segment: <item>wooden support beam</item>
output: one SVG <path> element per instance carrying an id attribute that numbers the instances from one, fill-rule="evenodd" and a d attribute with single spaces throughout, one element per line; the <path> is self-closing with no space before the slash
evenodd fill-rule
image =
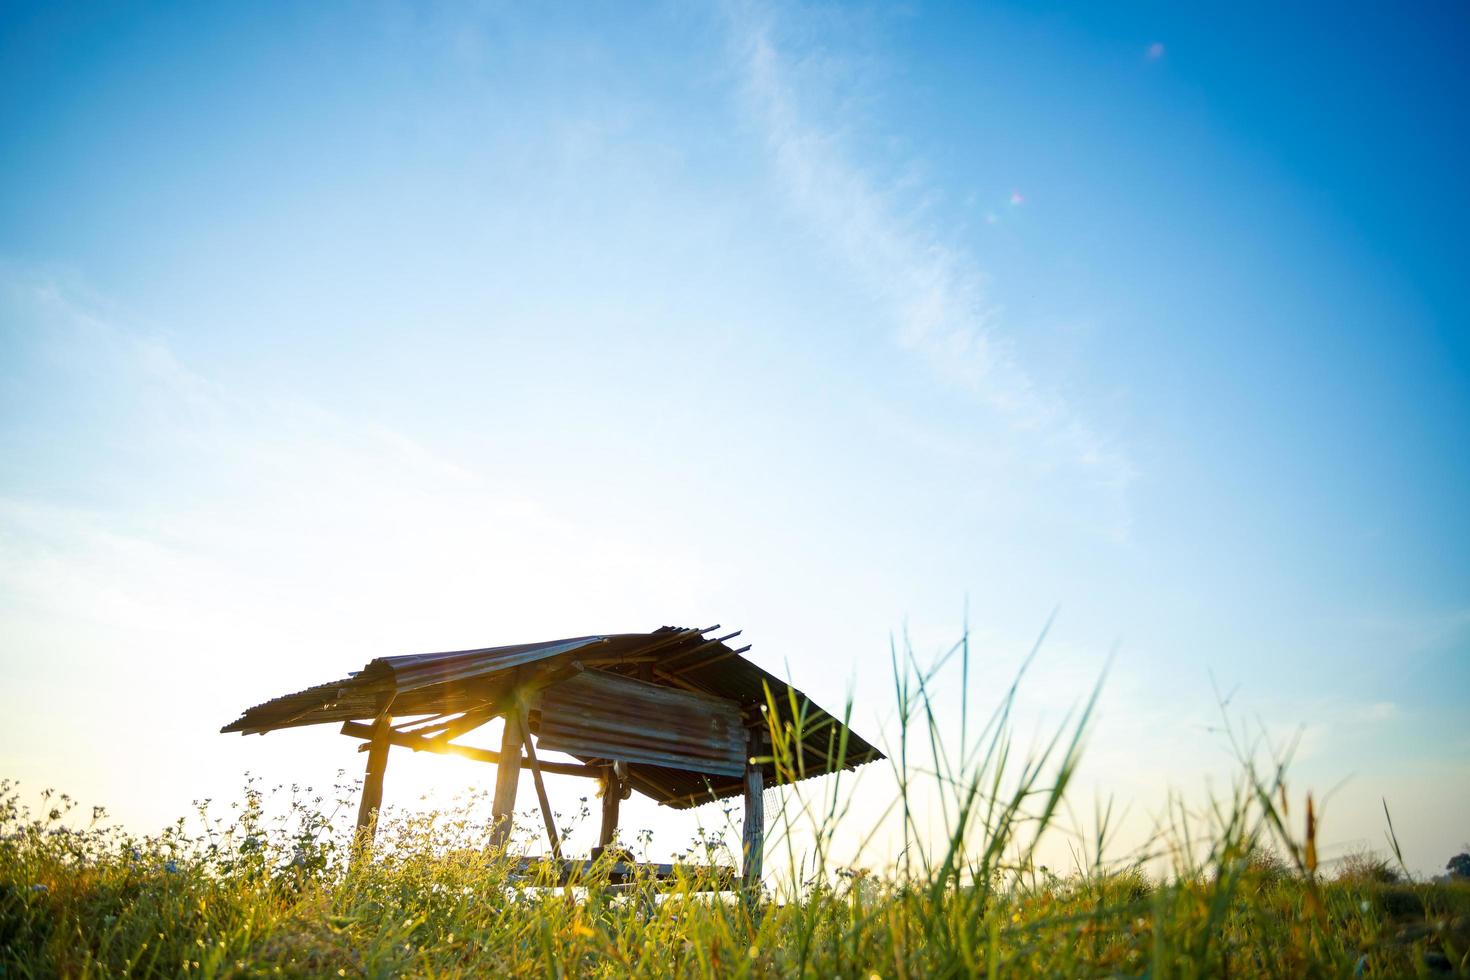
<path id="1" fill-rule="evenodd" d="M 316 711 L 325 709 L 333 705 L 334 701 L 324 701 L 320 703 L 314 703 L 291 714 L 277 722 L 270 728 L 252 729 L 248 730 L 246 734 L 265 734 L 269 731 L 287 727 Z"/>
<path id="2" fill-rule="evenodd" d="M 458 756 L 476 761 L 499 764 L 501 760 L 501 753 L 497 751 L 443 742 L 436 738 L 429 738 L 410 733 L 392 731 L 387 738 L 391 744 L 419 751 Z M 602 767 L 545 760 L 539 762 L 542 772 L 559 775 L 566 775 L 587 778 L 601 778 Z M 371 739 L 372 726 L 356 722 L 345 722 L 341 730 L 342 734 L 361 739 Z M 528 760 L 522 759 L 522 765 Z"/>
<path id="3" fill-rule="evenodd" d="M 623 794 L 624 783 L 618 776 L 614 767 L 609 766 L 604 770 L 605 774 L 602 780 L 602 810 L 598 846 L 601 850 L 611 846 L 615 837 L 619 819 L 620 804 Z"/>
<path id="4" fill-rule="evenodd" d="M 446 723 L 421 730 L 415 733 L 437 741 L 446 743 L 488 723 L 496 714 L 499 706 L 492 703 L 487 705 L 470 709 L 458 718 Z"/>
<path id="5" fill-rule="evenodd" d="M 526 712 L 523 707 L 519 713 L 519 721 L 523 744 L 532 774 L 534 785 L 553 857 L 559 861 L 562 856 L 558 833 L 553 816 L 532 741 Z"/>
<path id="6" fill-rule="evenodd" d="M 676 687 L 686 690 L 692 693 L 703 694 L 707 695 L 711 693 L 708 689 L 689 680 L 655 667 L 651 672 L 653 678 L 639 678 L 646 680 L 656 678 Z"/>
<path id="7" fill-rule="evenodd" d="M 639 656 L 682 644 L 687 641 L 719 628 L 719 624 L 701 629 L 692 628 L 681 630 L 671 633 L 659 640 L 641 647 L 637 652 Z"/>
<path id="8" fill-rule="evenodd" d="M 477 696 L 482 697 L 480 703 L 466 709 L 452 720 L 435 722 L 410 729 L 415 733 L 437 740 L 447 742 L 487 723 L 495 717 L 511 709 L 518 699 L 522 700 L 537 691 L 565 680 L 585 670 L 586 665 L 580 657 L 568 660 L 555 659 L 547 663 L 530 668 L 518 668 L 511 677 L 490 683 L 482 688 Z"/>
<path id="9" fill-rule="evenodd" d="M 674 672 L 682 672 L 684 664 L 690 659 L 707 649 L 724 643 L 741 635 L 743 631 L 737 630 L 721 637 L 705 640 L 686 650 L 679 651 L 664 660 L 664 668 Z M 745 649 L 749 649 L 748 645 Z"/>
<path id="10" fill-rule="evenodd" d="M 518 668 L 513 695 L 515 700 L 507 699 L 506 704 L 517 703 L 524 704 L 529 696 L 545 688 L 566 680 L 583 672 L 586 668 L 581 656 L 564 662 L 558 659 L 554 659 L 542 665 L 530 668 Z"/>
<path id="11" fill-rule="evenodd" d="M 422 734 L 424 730 L 441 727 L 450 720 L 461 716 L 463 712 L 438 712 L 426 717 L 415 717 L 410 720 L 401 721 L 394 725 L 394 731 L 399 732 Z"/>
<path id="12" fill-rule="evenodd" d="M 700 640 L 704 634 L 720 628 L 718 623 L 710 627 L 684 629 L 673 632 L 655 641 L 640 647 L 625 657 L 611 657 L 599 658 L 598 662 L 607 663 L 637 665 L 639 679 L 650 680 L 648 665 L 665 659 L 662 652 L 670 647 L 678 646 L 692 640 Z M 676 652 L 675 658 L 684 655 Z"/>
<path id="13" fill-rule="evenodd" d="M 375 834 L 378 814 L 382 804 L 384 778 L 392 731 L 391 726 L 392 717 L 385 712 L 377 718 L 369 729 L 368 756 L 357 822 L 357 829 L 360 840 L 364 843 L 371 841 Z"/>
<path id="14" fill-rule="evenodd" d="M 749 744 L 749 754 L 744 779 L 744 819 L 742 837 L 742 882 L 744 887 L 753 893 L 759 889 L 761 880 L 764 827 L 763 773 L 760 765 L 754 761 L 759 742 L 757 737 L 753 732 Z"/>
<path id="15" fill-rule="evenodd" d="M 493 850 L 503 850 L 509 840 L 513 826 L 515 801 L 521 764 L 522 723 L 517 712 L 508 712 L 505 717 L 500 756 L 501 760 L 497 768 L 495 789 L 492 805 L 492 827 L 490 845 Z"/>
<path id="16" fill-rule="evenodd" d="M 664 798 L 675 795 L 675 791 L 665 784 L 660 782 L 649 776 L 646 770 L 630 769 L 628 773 L 628 781 L 642 786 L 645 793 L 656 799 Z"/>
<path id="17" fill-rule="evenodd" d="M 685 806 L 696 806 L 739 794 L 743 794 L 743 777 L 742 785 L 733 789 L 722 787 L 717 791 L 707 782 L 706 788 L 696 792 L 679 795 L 672 795 L 667 799 L 661 801 L 662 805 L 674 807 Z"/>
<path id="18" fill-rule="evenodd" d="M 730 649 L 718 652 L 704 660 L 680 666 L 667 672 L 672 676 L 678 677 L 695 670 L 700 669 L 747 652 L 751 649 L 751 644 L 735 649 Z"/>

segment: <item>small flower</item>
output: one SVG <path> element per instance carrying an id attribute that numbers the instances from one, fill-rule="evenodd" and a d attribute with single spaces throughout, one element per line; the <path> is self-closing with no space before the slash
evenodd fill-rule
<path id="1" fill-rule="evenodd" d="M 49 892 L 48 886 L 43 883 L 35 883 L 30 886 L 30 892 L 43 894 Z"/>

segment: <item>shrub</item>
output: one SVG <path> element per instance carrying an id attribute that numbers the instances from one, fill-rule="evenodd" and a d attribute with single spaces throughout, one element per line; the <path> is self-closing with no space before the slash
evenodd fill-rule
<path id="1" fill-rule="evenodd" d="M 1344 883 L 1357 883 L 1395 884 L 1402 881 L 1402 874 L 1391 865 L 1387 859 L 1371 850 L 1365 849 L 1351 852 L 1339 860 L 1335 879 Z"/>

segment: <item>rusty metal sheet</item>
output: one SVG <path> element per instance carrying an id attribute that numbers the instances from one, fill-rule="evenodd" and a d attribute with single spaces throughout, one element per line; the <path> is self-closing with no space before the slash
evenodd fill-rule
<path id="1" fill-rule="evenodd" d="M 380 658 L 372 663 L 388 668 L 392 672 L 396 691 L 400 694 L 438 685 L 464 682 L 608 642 L 605 636 L 590 636 L 563 640 L 483 649 Z"/>
<path id="2" fill-rule="evenodd" d="M 604 636 L 590 636 L 563 640 L 481 649 L 377 658 L 349 677 L 268 701 L 246 710 L 239 719 L 221 730 L 225 732 L 260 733 L 281 728 L 373 718 L 391 699 L 394 713 L 401 716 L 458 711 L 484 704 L 498 696 L 505 674 L 516 668 L 591 649 L 610 640 Z"/>
<path id="3" fill-rule="evenodd" d="M 739 706 L 727 699 L 646 682 L 599 670 L 590 670 L 541 691 L 538 745 L 580 757 L 626 761 L 713 775 L 738 776 L 744 772 L 747 755 L 747 735 Z"/>

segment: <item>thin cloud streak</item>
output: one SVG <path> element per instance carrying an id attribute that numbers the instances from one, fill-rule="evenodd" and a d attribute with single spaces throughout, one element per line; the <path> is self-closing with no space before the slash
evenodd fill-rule
<path id="1" fill-rule="evenodd" d="M 907 214 L 897 201 L 900 186 L 889 187 L 850 158 L 839 135 L 842 119 L 826 126 L 814 121 L 796 83 L 807 62 L 782 51 L 774 39 L 773 15 L 763 10 L 737 6 L 729 17 L 747 105 L 766 141 L 784 192 L 830 246 L 843 256 L 864 286 L 876 292 L 897 344 L 922 359 L 937 376 L 969 392 L 999 416 L 1011 433 L 1025 433 L 1047 458 L 1040 462 L 1044 470 L 1061 463 L 1082 473 L 1085 481 L 1107 497 L 1114 519 L 1113 534 L 1126 539 L 1129 522 L 1127 491 L 1137 475 L 1131 460 L 1056 394 L 1043 389 L 1018 361 L 1000 326 L 998 311 L 986 302 L 983 274 L 966 250 L 945 243 L 931 224 Z M 1020 192 L 1012 192 L 1012 205 L 1021 203 Z"/>

